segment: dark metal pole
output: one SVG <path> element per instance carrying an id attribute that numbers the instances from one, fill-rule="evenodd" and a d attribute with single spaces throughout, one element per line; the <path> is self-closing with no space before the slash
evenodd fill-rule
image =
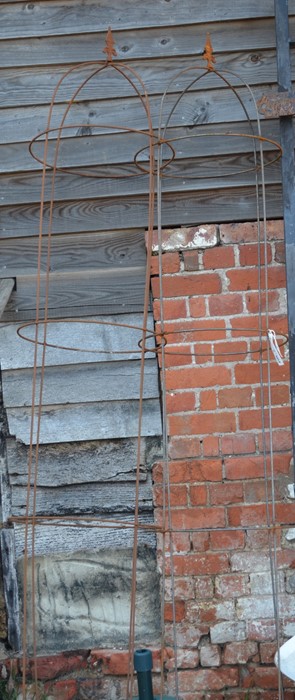
<path id="1" fill-rule="evenodd" d="M 295 188 L 294 165 L 294 151 L 295 143 L 292 116 L 282 116 L 280 120 L 280 127 L 281 143 L 283 151 L 282 160 L 282 181 L 284 226 L 286 261 L 288 325 L 290 361 L 290 384 L 292 419 L 293 454 L 294 470 L 294 497 L 295 495 Z M 277 68 L 279 92 L 287 92 L 290 96 L 292 91 L 291 74 L 289 29 L 288 14 L 288 0 L 274 0 L 275 12 L 277 54 Z"/>

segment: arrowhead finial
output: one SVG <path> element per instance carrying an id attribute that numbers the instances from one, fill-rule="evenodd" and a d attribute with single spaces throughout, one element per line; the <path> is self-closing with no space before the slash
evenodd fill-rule
<path id="1" fill-rule="evenodd" d="M 112 32 L 111 27 L 109 27 L 107 32 L 106 39 L 106 44 L 104 49 L 103 50 L 104 54 L 105 52 L 107 56 L 107 62 L 111 62 L 113 61 L 113 57 L 117 56 L 117 52 L 115 48 L 115 45 Z"/>
<path id="2" fill-rule="evenodd" d="M 207 62 L 207 70 L 214 70 L 214 64 L 216 60 L 213 53 L 213 49 L 211 41 L 210 35 L 208 32 L 204 51 L 203 56 L 204 60 L 208 61 Z"/>

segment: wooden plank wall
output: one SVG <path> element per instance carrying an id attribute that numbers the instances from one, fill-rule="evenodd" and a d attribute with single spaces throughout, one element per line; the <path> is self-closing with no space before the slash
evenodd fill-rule
<path id="1" fill-rule="evenodd" d="M 124 61 L 140 73 L 150 96 L 152 118 L 157 128 L 161 93 L 175 73 L 194 62 L 201 63 L 206 34 L 210 31 L 219 69 L 233 70 L 251 86 L 256 98 L 276 87 L 275 37 L 273 1 L 215 0 L 207 4 L 199 0 L 146 0 L 143 4 L 133 0 L 98 0 L 38 0 L 33 3 L 0 1 L 1 41 L 0 190 L 1 223 L 0 232 L 0 277 L 16 276 L 18 284 L 3 320 L 20 320 L 34 317 L 35 272 L 40 190 L 40 167 L 28 152 L 28 140 L 45 129 L 50 98 L 60 76 L 77 62 L 102 60 L 107 26 L 113 27 L 119 61 Z M 110 68 L 85 86 L 66 124 L 87 124 L 85 129 L 73 128 L 66 132 L 59 163 L 73 167 L 71 174 L 59 173 L 55 190 L 54 229 L 49 307 L 51 316 L 117 312 L 118 306 L 124 311 L 137 311 L 142 307 L 144 255 L 143 231 L 147 224 L 147 177 L 116 180 L 80 179 L 78 168 L 111 174 L 113 165 L 123 176 L 131 172 L 134 153 L 147 144 L 144 138 L 104 129 L 104 136 L 94 125 L 98 123 L 127 125 L 133 128 L 146 128 L 146 120 L 139 102 L 126 82 Z M 229 128 L 241 132 L 246 131 L 245 117 L 237 100 L 214 76 L 210 75 L 189 92 L 174 113 L 168 136 L 179 137 L 203 133 L 204 137 L 175 142 L 177 161 L 171 171 L 183 177 L 164 180 L 163 226 L 252 219 L 256 216 L 252 173 L 244 172 L 237 177 L 232 170 L 247 169 L 253 158 L 248 140 L 216 137 L 214 133 Z M 280 169 L 279 164 L 267 170 L 269 218 L 282 216 Z M 55 128 L 77 83 L 73 73 L 59 92 L 52 123 Z M 187 79 L 183 75 L 170 89 L 164 109 L 165 118 Z M 262 132 L 278 139 L 278 128 L 275 122 L 265 121 Z M 295 31 L 295 0 L 289 0 L 291 33 Z M 239 91 L 252 116 L 254 111 L 244 87 Z M 48 154 L 51 160 L 55 142 L 54 137 Z M 200 174 L 198 180 L 188 178 L 195 172 Z M 82 69 L 77 81 L 86 75 Z"/>

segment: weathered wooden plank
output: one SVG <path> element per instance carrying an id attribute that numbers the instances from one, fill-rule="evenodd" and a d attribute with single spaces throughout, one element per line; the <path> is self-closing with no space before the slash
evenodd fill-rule
<path id="1" fill-rule="evenodd" d="M 7 279 L 2 279 L 0 282 L 0 320 L 9 300 L 13 289 L 15 285 L 15 280 L 11 278 L 5 278 Z"/>
<path id="2" fill-rule="evenodd" d="M 101 483 L 134 482 L 136 477 L 136 458 L 138 445 L 137 438 L 102 440 L 98 441 L 40 445 L 38 452 L 38 488 L 45 487 L 57 487 L 90 483 Z M 18 441 L 8 437 L 7 442 L 7 467 L 11 486 L 26 486 L 28 481 L 28 470 L 29 448 Z M 147 472 L 155 460 L 160 458 L 162 453 L 159 437 L 142 437 L 140 448 L 140 481 L 145 482 L 147 478 Z M 32 485 L 35 460 L 35 452 L 33 449 L 32 458 L 33 470 L 31 480 Z M 11 506 L 7 517 L 11 516 Z"/>
<path id="3" fill-rule="evenodd" d="M 146 146 L 146 139 L 143 135 L 119 133 L 120 134 L 71 138 L 64 138 L 60 146 L 59 167 L 95 166 L 99 169 L 116 164 L 129 163 L 133 161 L 135 153 Z M 214 137 L 217 130 L 216 125 L 208 125 L 202 124 L 200 138 L 191 138 L 191 128 L 175 128 L 167 130 L 167 138 L 173 139 L 176 160 L 214 155 L 215 157 L 249 151 L 249 139 L 241 135 L 249 133 L 249 125 L 245 122 L 230 123 L 230 126 L 218 125 L 218 136 Z M 41 165 L 31 157 L 26 143 L 0 145 L 0 172 L 18 172 L 41 169 Z M 280 137 L 277 120 L 264 120 L 261 124 L 263 135 L 276 140 Z M 52 138 L 49 142 L 48 162 L 53 163 L 56 140 Z M 44 142 L 35 142 L 34 151 L 38 157 L 43 158 Z M 145 166 L 149 158 L 146 151 L 139 156 L 139 162 Z M 241 134 L 239 138 L 228 138 L 228 131 Z M 273 147 L 266 142 L 263 147 L 267 150 Z M 168 157 L 168 147 L 163 151 L 163 157 Z"/>
<path id="4" fill-rule="evenodd" d="M 87 403 L 93 401 L 106 401 L 139 399 L 141 366 L 140 361 L 129 361 L 91 363 L 86 365 L 81 364 L 46 368 L 42 396 L 42 401 L 44 405 Z M 2 376 L 3 386 L 3 397 L 6 408 L 11 407 L 32 406 L 32 387 L 33 371 L 29 369 L 4 371 Z M 156 398 L 159 394 L 157 370 L 156 363 L 152 360 L 146 360 L 144 368 L 145 377 L 143 393 L 144 398 Z M 40 372 L 37 372 L 35 402 L 39 401 L 40 381 Z"/>
<path id="5" fill-rule="evenodd" d="M 124 98 L 124 112 L 122 117 L 122 101 L 115 99 L 102 101 L 79 102 L 68 112 L 67 123 L 70 128 L 65 130 L 65 137 L 81 136 L 81 124 L 88 126 L 84 130 L 85 135 L 99 133 L 113 134 L 116 130 L 110 126 L 116 126 L 119 133 L 120 125 L 133 129 L 147 129 L 146 116 L 138 98 Z M 171 127 L 179 127 L 185 125 L 192 127 L 202 124 L 222 124 L 240 121 L 245 121 L 245 115 L 238 100 L 230 90 L 223 88 L 207 92 L 204 80 L 204 92 L 189 91 L 179 104 L 172 117 L 171 122 Z M 12 143 L 29 141 L 39 133 L 43 132 L 46 128 L 48 116 L 48 105 L 17 108 L 6 108 L 2 110 L 1 117 L 0 143 Z M 151 96 L 150 101 L 151 115 L 155 130 L 158 124 L 161 96 Z M 255 109 L 249 93 L 246 89 L 241 87 L 238 92 L 251 118 L 255 118 Z M 65 105 L 57 104 L 51 119 L 51 128 L 59 128 L 65 109 Z M 177 93 L 167 95 L 163 111 L 164 124 L 177 98 Z M 257 101 L 265 91 L 270 91 L 270 85 L 261 84 L 253 87 L 253 94 Z M 97 124 L 109 125 L 104 128 L 98 129 Z"/>
<path id="6" fill-rule="evenodd" d="M 17 581 L 15 555 L 15 536 L 14 529 L 1 529 L 1 554 L 3 577 L 4 592 L 7 614 L 7 633 L 8 641 L 12 649 L 18 652 L 21 648 L 21 634 L 20 629 L 19 606 L 18 585 Z"/>
<path id="7" fill-rule="evenodd" d="M 59 163 L 61 167 L 97 166 L 126 163 L 132 163 L 135 153 L 146 146 L 146 138 L 142 135 L 121 133 L 119 134 L 70 138 L 64 138 L 60 148 Z M 245 152 L 249 151 L 249 139 L 241 137 L 229 139 L 226 132 L 230 131 L 245 134 L 249 133 L 249 126 L 245 121 L 224 125 L 218 125 L 218 130 L 222 135 L 215 138 L 216 125 L 208 125 L 202 124 L 202 137 L 181 139 L 190 135 L 191 131 L 187 128 L 175 128 L 167 130 L 167 138 L 179 139 L 173 141 L 177 160 L 185 158 L 219 156 Z M 0 144 L 0 173 L 6 173 L 36 171 L 42 168 L 31 156 L 26 143 Z M 263 135 L 274 140 L 279 140 L 279 131 L 278 122 L 274 120 L 263 120 L 261 125 Z M 53 162 L 53 153 L 57 141 L 53 139 L 49 141 L 48 162 Z M 44 143 L 35 144 L 34 151 L 38 157 L 43 157 Z M 144 164 L 148 161 L 147 151 L 139 156 L 139 161 Z M 268 151 L 272 147 L 265 142 L 264 149 Z M 165 150 L 163 156 L 167 155 Z"/>
<path id="8" fill-rule="evenodd" d="M 94 316 L 92 320 L 103 320 L 104 324 L 74 322 L 50 323 L 47 327 L 47 342 L 70 348 L 82 348 L 80 351 L 66 350 L 47 346 L 45 358 L 47 367 L 51 366 L 76 364 L 113 361 L 132 360 L 138 359 L 138 343 L 142 336 L 143 314 L 137 313 L 102 317 Z M 18 324 L 0 324 L 0 361 L 2 370 L 25 368 L 34 366 L 34 344 L 27 341 L 17 335 Z M 28 338 L 35 339 L 35 326 L 33 324 L 24 331 Z M 149 313 L 147 326 L 150 335 L 153 331 L 153 318 Z M 37 355 L 36 360 L 38 367 L 42 362 L 42 345 Z M 40 323 L 38 339 L 43 341 L 44 328 Z M 155 347 L 151 338 L 148 342 L 149 347 Z M 126 325 L 116 327 L 117 323 Z M 82 349 L 87 349 L 92 352 L 86 352 Z M 148 353 L 147 357 L 155 356 Z M 129 329 L 128 324 L 132 325 Z"/>
<path id="9" fill-rule="evenodd" d="M 197 9 L 195 0 L 182 0 L 181 4 L 176 0 L 170 0 L 169 4 L 161 0 L 146 0 L 144 8 L 133 0 L 126 0 L 123 5 L 119 0 L 113 0 L 111 6 L 108 0 L 101 0 L 98 7 L 92 0 L 63 0 L 59 2 L 55 0 L 49 0 L 45 3 L 40 1 L 24 5 L 19 2 L 13 3 L 3 3 L 1 11 L 2 34 L 3 38 L 9 38 L 69 34 L 77 33 L 77 27 L 80 33 L 93 32 L 93 26 L 99 31 L 105 31 L 110 24 L 114 30 L 119 26 L 121 31 L 125 29 L 140 27 L 168 26 L 196 23 L 196 17 L 199 23 L 207 22 L 212 23 L 221 18 L 227 21 L 231 20 L 267 17 L 273 17 L 274 11 L 272 0 L 266 0 L 262 3 L 258 3 L 254 0 L 248 0 L 247 5 L 241 0 L 233 4 L 230 0 L 215 0 L 214 6 L 198 3 Z M 294 0 L 289 0 L 289 13 L 294 15 Z"/>
<path id="10" fill-rule="evenodd" d="M 0 70 L 1 102 L 3 107 L 24 106 L 50 103 L 54 88 L 65 72 L 65 66 L 49 66 L 29 68 L 14 68 Z M 239 51 L 218 55 L 216 59 L 216 66 L 221 72 L 229 70 L 238 75 L 231 75 L 231 84 L 240 86 L 242 80 L 251 85 L 276 82 L 276 54 L 274 50 L 261 50 L 259 56 Z M 192 60 L 191 56 L 185 57 L 178 56 L 174 58 L 155 58 L 150 61 L 130 61 L 129 66 L 140 75 L 145 85 L 149 96 L 162 93 L 165 88 L 179 71 L 183 71 L 192 65 Z M 83 100 L 92 101 L 99 99 L 107 99 L 132 97 L 135 93 L 128 81 L 123 79 L 121 74 L 111 67 L 99 73 L 89 80 L 77 98 L 79 102 Z M 83 81 L 95 70 L 95 66 L 87 66 L 71 73 L 67 79 L 63 81 L 56 96 L 56 103 L 66 103 L 75 92 L 79 83 Z M 220 88 L 220 79 L 213 73 L 209 73 L 206 77 L 206 90 L 216 89 Z M 195 77 L 198 73 L 193 71 L 188 75 L 184 73 L 179 75 L 177 82 L 177 89 L 180 93 L 186 86 L 190 76 Z M 206 64 L 201 60 L 193 59 L 193 64 L 201 66 L 201 72 L 206 70 Z M 204 90 L 204 81 L 202 79 L 195 87 L 196 92 Z M 291 57 L 294 67 L 295 59 L 295 54 L 293 50 Z M 168 91 L 175 91 L 175 85 L 172 84 Z"/>
<path id="11" fill-rule="evenodd" d="M 120 513 L 133 513 L 135 506 L 135 485 L 122 481 L 115 484 L 104 483 L 80 484 L 79 487 L 73 486 L 64 486 L 60 488 L 53 488 L 47 487 L 37 488 L 36 499 L 36 515 L 87 515 L 110 515 Z M 26 515 L 26 504 L 27 490 L 25 486 L 21 487 L 14 485 L 12 492 L 12 515 Z M 150 474 L 148 480 L 140 484 L 139 493 L 139 508 L 146 512 L 153 511 L 151 481 Z M 31 489 L 31 495 L 29 515 L 32 515 L 33 489 Z"/>
<path id="12" fill-rule="evenodd" d="M 48 406 L 43 409 L 41 417 L 40 443 L 69 442 L 73 441 L 133 437 L 138 434 L 138 417 L 139 403 L 136 399 L 129 401 L 119 401 L 59 406 L 58 408 Z M 29 445 L 30 435 L 31 410 L 27 408 L 7 409 L 7 415 L 10 434 Z M 142 436 L 161 434 L 161 421 L 159 413 L 159 399 L 146 399 L 143 408 Z M 34 432 L 34 442 L 36 438 L 36 421 L 35 419 Z"/>
<path id="13" fill-rule="evenodd" d="M 253 142 L 249 140 L 247 150 L 252 148 L 252 152 L 227 156 L 196 158 L 175 161 L 164 171 L 170 176 L 162 179 L 162 194 L 178 191 L 181 185 L 185 185 L 187 191 L 199 187 L 204 190 L 219 187 L 234 187 L 254 183 L 254 167 Z M 97 197 L 98 191 L 100 197 L 107 197 L 133 195 L 147 193 L 149 185 L 148 175 L 128 178 L 128 173 L 136 173 L 135 165 L 127 166 L 116 166 L 115 171 L 122 175 L 122 179 L 114 181 L 110 179 L 104 179 L 103 174 L 107 177 L 114 170 L 107 167 L 87 169 L 87 173 L 100 174 L 102 178 L 99 182 L 94 178 L 81 178 L 79 171 L 68 173 L 57 173 L 55 180 L 55 201 L 61 201 L 72 200 L 76 194 L 76 199 L 91 199 Z M 0 177 L 0 188 L 2 195 L 0 206 L 24 203 L 38 202 L 40 195 L 40 172 L 28 175 L 27 173 Z M 272 167 L 265 170 L 265 183 L 272 183 L 280 181 L 280 163 L 276 162 Z M 46 181 L 45 200 L 50 200 L 52 188 L 52 173 L 48 173 Z M 6 256 L 1 251 L 1 257 L 5 266 L 6 274 L 12 274 L 10 265 L 6 267 Z M 273 152 L 265 151 L 265 163 L 272 160 L 274 156 Z M 128 256 L 123 262 L 128 266 Z M 134 254 L 134 263 L 139 264 Z M 115 257 L 114 262 L 119 262 Z M 111 238 L 108 253 L 111 245 Z"/>
<path id="14" fill-rule="evenodd" d="M 54 320 L 65 319 L 75 319 L 83 317 L 83 319 L 91 319 L 99 313 L 101 317 L 107 318 L 111 315 L 118 314 L 122 314 L 121 319 L 127 314 L 133 313 L 137 314 L 142 312 L 143 308 L 142 302 L 138 303 L 134 301 L 130 301 L 130 303 L 119 306 L 115 304 L 108 303 L 104 304 L 84 306 L 74 306 L 54 308 L 50 309 L 50 319 Z M 18 324 L 29 321 L 34 321 L 36 317 L 36 309 L 19 310 L 18 308 L 13 308 L 6 312 L 2 321 L 8 323 L 13 322 Z M 40 309 L 39 319 L 43 320 L 45 316 L 44 309 Z"/>
<path id="15" fill-rule="evenodd" d="M 72 236 L 57 236 L 53 238 L 51 245 L 50 267 L 52 272 L 80 272 L 95 268 L 95 270 L 128 267 L 131 275 L 132 268 L 144 267 L 146 260 L 146 253 L 143 230 L 133 230 L 87 234 Z M 33 237 L 32 238 L 6 239 L 0 242 L 0 278 L 10 276 L 15 277 L 21 273 L 36 274 L 38 239 Z M 46 272 L 47 246 L 48 241 L 45 237 L 41 266 L 42 273 Z"/>
<path id="16" fill-rule="evenodd" d="M 143 309 L 145 280 L 145 267 L 105 270 L 98 272 L 91 270 L 83 273 L 54 273 L 50 275 L 48 306 L 49 317 L 53 309 L 60 318 L 64 316 L 63 311 L 64 307 L 76 309 L 80 307 L 80 315 L 87 313 L 87 307 L 96 308 L 96 315 L 104 307 L 113 309 L 113 313 L 123 312 L 129 309 Z M 2 317 L 2 321 L 9 320 L 11 314 L 16 314 L 15 321 L 20 317 L 18 314 L 36 309 L 36 275 L 29 275 L 17 277 L 17 288 L 12 294 L 10 300 Z M 44 309 L 46 280 L 44 274 L 41 279 L 40 309 Z M 27 318 L 33 318 L 30 313 Z"/>
<path id="17" fill-rule="evenodd" d="M 197 225 L 204 222 L 225 221 L 235 220 L 237 213 L 240 221 L 256 218 L 254 187 L 234 187 L 204 191 L 196 188 L 194 191 L 165 194 L 162 205 L 162 226 L 176 226 L 191 223 Z M 55 204 L 53 233 L 63 233 L 70 226 L 71 232 L 106 230 L 110 225 L 114 230 L 122 228 L 122 221 L 126 227 L 139 227 L 148 221 L 148 196 L 120 198 L 65 202 Z M 5 237 L 37 235 L 39 224 L 39 205 L 20 205 L 13 208 L 5 207 L 2 210 L 1 232 Z M 281 193 L 280 184 L 267 187 L 268 216 L 281 217 Z M 17 296 L 17 290 L 12 296 L 23 304 L 22 298 L 25 291 L 24 287 L 33 283 L 21 278 L 18 283 L 22 289 L 22 294 Z M 98 290 L 98 303 L 109 302 L 110 290 Z M 70 299 L 70 303 L 74 303 L 74 297 L 80 302 L 80 296 L 77 289 L 73 289 L 73 295 Z M 88 291 L 81 300 L 85 304 L 93 302 L 92 294 L 89 299 Z M 58 278 L 55 279 L 56 287 L 64 288 L 64 279 L 58 286 Z M 25 302 L 27 309 L 32 307 Z"/>
<path id="18" fill-rule="evenodd" d="M 96 61 L 101 57 L 105 43 L 105 31 L 86 34 L 75 34 L 71 36 L 54 36 L 25 39 L 19 39 L 2 40 L 1 47 L 1 67 L 20 66 L 66 64 L 85 61 Z M 166 26 L 123 31 L 116 31 L 115 36 L 116 40 L 117 60 L 130 61 L 130 59 L 178 56 L 192 54 L 201 56 L 208 27 L 205 23 L 180 26 Z M 216 53 L 228 50 L 255 50 L 272 48 L 276 47 L 274 23 L 272 18 L 256 18 L 239 21 L 224 22 L 220 21 L 210 23 L 210 33 L 213 46 Z M 292 27 L 295 31 L 295 18 L 291 16 L 289 20 L 292 36 Z"/>
<path id="19" fill-rule="evenodd" d="M 134 521 L 134 516 L 127 514 L 123 515 L 117 514 L 115 519 L 124 523 L 129 522 L 131 527 L 127 529 L 118 525 L 100 528 L 96 527 L 79 527 L 71 526 L 69 522 L 66 526 L 54 526 L 53 524 L 37 525 L 35 528 L 35 543 L 34 550 L 36 555 L 43 555 L 48 556 L 51 554 L 60 552 L 62 554 L 85 550 L 93 550 L 131 547 L 133 543 L 133 533 L 132 524 Z M 153 520 L 152 513 L 140 513 L 140 522 L 146 525 L 151 525 L 151 530 L 139 530 L 139 544 L 148 544 L 155 547 L 155 536 L 152 531 Z M 25 529 L 24 525 L 15 525 L 15 550 L 17 559 L 23 556 L 24 551 L 25 533 Z M 27 551 L 30 557 L 32 553 L 32 547 L 31 528 L 29 528 L 29 534 Z"/>

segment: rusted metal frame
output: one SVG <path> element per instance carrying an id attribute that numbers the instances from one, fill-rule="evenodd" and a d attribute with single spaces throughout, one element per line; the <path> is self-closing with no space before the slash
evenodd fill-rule
<path id="1" fill-rule="evenodd" d="M 290 362 L 290 385 L 292 420 L 292 436 L 294 471 L 294 496 L 295 494 L 295 184 L 294 161 L 294 151 L 295 143 L 292 116 L 281 116 L 280 121 L 280 127 L 281 143 L 283 151 L 282 158 L 282 178 L 283 200 L 284 231 L 286 258 L 286 280 Z M 291 79 L 290 47 L 289 36 L 288 7 L 288 0 L 274 0 L 277 50 L 277 68 L 279 92 L 286 95 L 291 95 L 292 86 Z"/>

